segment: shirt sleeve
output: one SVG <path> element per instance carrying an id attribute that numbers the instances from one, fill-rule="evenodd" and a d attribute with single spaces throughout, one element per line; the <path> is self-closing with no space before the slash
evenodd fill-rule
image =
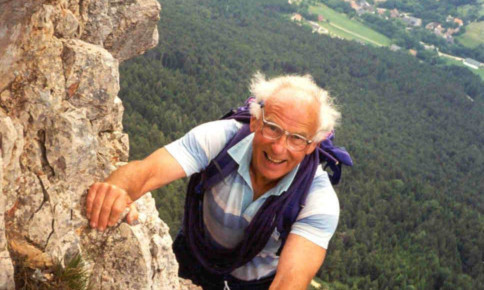
<path id="1" fill-rule="evenodd" d="M 225 145 L 243 125 L 241 123 L 234 120 L 219 120 L 216 121 L 205 123 L 194 128 L 181 138 L 169 144 L 165 147 L 170 154 L 175 158 L 182 167 L 188 177 L 189 176 L 200 171 L 207 167 L 210 161 L 214 158 L 221 152 Z"/>
<path id="2" fill-rule="evenodd" d="M 291 229 L 291 233 L 299 235 L 326 249 L 330 240 L 336 230 L 339 218 L 339 201 L 326 172 L 319 167 L 307 198 L 305 207 L 301 211 Z"/>

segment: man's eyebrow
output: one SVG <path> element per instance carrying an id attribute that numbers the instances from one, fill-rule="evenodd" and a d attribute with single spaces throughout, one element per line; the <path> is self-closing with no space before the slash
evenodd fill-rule
<path id="1" fill-rule="evenodd" d="M 309 139 L 308 135 L 305 133 L 292 133 L 292 134 L 300 136 L 306 139 Z"/>
<path id="2" fill-rule="evenodd" d="M 304 138 L 308 138 L 308 136 L 306 132 L 289 132 L 292 134 L 298 135 L 304 137 Z"/>
<path id="3" fill-rule="evenodd" d="M 308 135 L 304 132 L 289 132 L 290 134 L 297 135 L 301 136 L 307 139 L 308 139 Z M 286 129 L 279 124 L 271 120 L 270 121 L 268 117 L 265 117 L 267 122 L 272 123 L 270 124 L 274 124 L 276 125 L 280 128 L 287 131 Z"/>

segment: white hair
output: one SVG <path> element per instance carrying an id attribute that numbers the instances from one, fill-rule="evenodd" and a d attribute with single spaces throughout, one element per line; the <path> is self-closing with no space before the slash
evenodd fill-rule
<path id="1" fill-rule="evenodd" d="M 263 74 L 258 71 L 253 77 L 250 86 L 250 94 L 256 98 L 255 102 L 251 103 L 250 108 L 251 115 L 259 119 L 261 115 L 261 108 L 260 103 L 263 101 L 267 101 L 270 97 L 277 96 L 277 92 L 285 88 L 291 88 L 301 92 L 294 97 L 302 97 L 311 96 L 320 104 L 319 113 L 319 124 L 317 132 L 313 140 L 316 142 L 322 141 L 338 124 L 341 115 L 334 105 L 333 100 L 325 90 L 318 87 L 310 75 L 298 76 L 300 75 L 292 75 L 282 76 L 267 80 Z"/>

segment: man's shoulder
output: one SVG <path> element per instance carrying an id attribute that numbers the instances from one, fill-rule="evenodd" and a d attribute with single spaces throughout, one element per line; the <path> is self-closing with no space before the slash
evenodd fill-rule
<path id="1" fill-rule="evenodd" d="M 321 164 L 317 169 L 309 192 L 324 189 L 334 192 L 333 187 L 329 178 L 328 173 L 324 170 L 323 169 Z"/>
<path id="2" fill-rule="evenodd" d="M 233 120 L 216 120 L 199 125 L 192 129 L 187 135 L 188 138 L 192 138 L 196 140 L 198 145 L 204 150 L 207 155 L 214 157 L 237 132 L 241 128 L 243 124 L 237 121 Z"/>
<path id="3" fill-rule="evenodd" d="M 230 136 L 239 130 L 243 125 L 241 122 L 231 119 L 227 120 L 217 120 L 203 123 L 195 127 L 191 130 L 191 133 L 198 134 L 207 134 L 214 135 L 218 134 L 226 136 Z"/>
<path id="4" fill-rule="evenodd" d="M 227 143 L 237 132 L 243 125 L 243 124 L 234 120 L 216 120 L 199 125 L 191 130 L 181 138 L 167 145 L 166 148 L 168 151 L 178 162 L 184 169 L 187 176 L 204 169 L 215 156 L 217 156 Z"/>
<path id="5" fill-rule="evenodd" d="M 336 193 L 332 185 L 327 172 L 323 170 L 320 165 L 317 170 L 310 189 L 306 202 L 306 208 L 311 212 L 315 211 L 321 213 L 333 215 L 339 215 L 339 201 Z"/>

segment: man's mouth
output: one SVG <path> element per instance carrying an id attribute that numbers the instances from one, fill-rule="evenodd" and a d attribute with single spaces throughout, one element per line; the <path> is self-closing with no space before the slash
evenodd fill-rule
<path id="1" fill-rule="evenodd" d="M 281 164 L 281 163 L 285 162 L 285 160 L 281 160 L 273 158 L 272 158 L 265 152 L 264 151 L 264 155 L 267 159 L 268 160 L 273 163 L 277 164 Z"/>

